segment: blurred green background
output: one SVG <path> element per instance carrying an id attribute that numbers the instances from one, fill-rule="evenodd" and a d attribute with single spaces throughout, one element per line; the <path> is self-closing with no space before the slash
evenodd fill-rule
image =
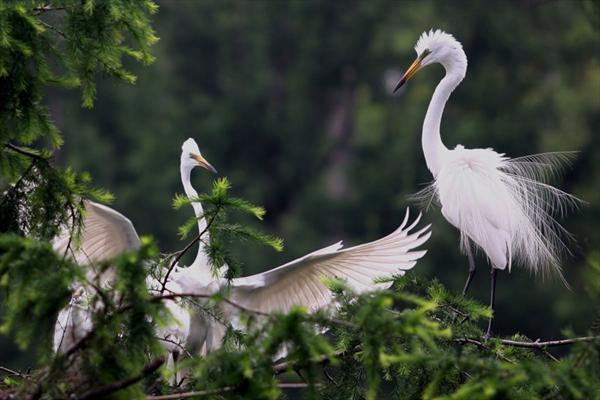
<path id="1" fill-rule="evenodd" d="M 390 93 L 402 72 L 415 58 L 413 47 L 420 33 L 433 27 L 445 30 L 462 42 L 470 62 L 466 78 L 451 97 L 443 118 L 442 136 L 446 146 L 491 147 L 512 157 L 548 151 L 579 150 L 578 158 L 557 186 L 587 201 L 587 205 L 562 220 L 578 241 L 564 258 L 564 273 L 573 290 L 566 289 L 559 281 L 533 277 L 523 268 L 499 274 L 496 329 L 499 334 L 521 332 L 533 338 L 560 337 L 563 327 L 585 332 L 599 307 L 586 299 L 582 272 L 587 259 L 600 247 L 600 135 L 600 6 L 590 1 L 344 1 L 160 1 L 154 25 L 161 40 L 153 49 L 158 61 L 147 68 L 131 64 L 138 77 L 135 87 L 101 80 L 94 110 L 81 109 L 77 92 L 51 91 L 47 94 L 53 118 L 65 135 L 65 145 L 58 155 L 60 164 L 91 172 L 96 184 L 115 193 L 113 206 L 131 219 L 139 233 L 154 235 L 163 251 L 175 251 L 186 244 L 177 237 L 177 226 L 192 215 L 192 208 L 175 211 L 171 206 L 174 193 L 183 191 L 179 178 L 180 145 L 188 136 L 196 139 L 204 156 L 234 184 L 233 194 L 267 207 L 267 217 L 261 228 L 286 240 L 283 254 L 242 243 L 234 245 L 247 274 L 268 269 L 340 239 L 351 245 L 389 234 L 401 221 L 411 195 L 432 179 L 423 159 L 420 141 L 421 126 L 430 96 L 443 73 L 441 65 L 424 69 L 395 96 Z M 443 219 L 437 207 L 424 214 L 424 222 L 433 223 L 433 236 L 426 246 L 430 251 L 414 270 L 415 274 L 439 278 L 450 290 L 461 291 L 467 271 L 466 258 L 458 252 L 458 232 Z M 483 257 L 478 257 L 479 270 L 470 295 L 487 303 L 489 288 L 489 267 Z M 191 179 L 198 192 L 209 189 L 214 176 L 198 168 Z"/>

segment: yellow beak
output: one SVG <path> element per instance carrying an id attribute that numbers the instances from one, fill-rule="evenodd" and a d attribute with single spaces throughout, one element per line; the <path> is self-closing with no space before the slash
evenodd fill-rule
<path id="1" fill-rule="evenodd" d="M 399 82 L 394 89 L 393 92 L 394 93 L 401 87 L 410 79 L 415 75 L 418 70 L 420 70 L 422 62 L 425 57 L 430 54 L 430 51 L 426 50 L 421 54 L 417 58 L 406 71 Z"/>
<path id="2" fill-rule="evenodd" d="M 216 174 L 218 172 L 217 171 L 203 156 L 195 154 L 190 154 L 190 157 L 196 161 L 197 161 L 199 165 L 208 170 Z"/>

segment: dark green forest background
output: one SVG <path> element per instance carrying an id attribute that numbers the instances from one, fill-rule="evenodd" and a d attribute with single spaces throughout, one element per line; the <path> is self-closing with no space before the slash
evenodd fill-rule
<path id="1" fill-rule="evenodd" d="M 266 207 L 265 230 L 285 239 L 285 250 L 280 255 L 264 247 L 237 245 L 236 251 L 244 262 L 244 275 L 268 269 L 342 238 L 348 245 L 375 239 L 391 231 L 401 222 L 409 196 L 431 180 L 420 146 L 421 125 L 432 91 L 444 72 L 440 66 L 426 68 L 396 95 L 390 94 L 400 75 L 415 57 L 413 47 L 420 33 L 431 28 L 443 28 L 462 42 L 469 59 L 467 77 L 452 96 L 443 117 L 442 134 L 446 146 L 491 147 L 512 157 L 548 151 L 579 150 L 578 157 L 557 186 L 585 200 L 588 204 L 562 220 L 576 239 L 563 263 L 570 291 L 559 281 L 532 277 L 523 267 L 499 275 L 496 328 L 499 334 L 521 332 L 532 338 L 557 338 L 565 327 L 584 332 L 593 321 L 599 304 L 590 304 L 582 289 L 583 264 L 600 256 L 600 131 L 600 6 L 590 1 L 347 1 L 158 1 L 160 8 L 153 25 L 160 39 L 153 51 L 158 60 L 147 68 L 132 63 L 130 67 L 138 77 L 135 87 L 100 80 L 94 109 L 83 109 L 78 91 L 54 90 L 46 94 L 52 117 L 65 136 L 65 145 L 58 154 L 60 164 L 91 172 L 95 183 L 116 195 L 112 206 L 130 218 L 140 234 L 154 235 L 163 251 L 174 251 L 186 244 L 178 238 L 177 227 L 191 215 L 192 209 L 174 211 L 171 205 L 174 194 L 183 191 L 179 178 L 180 145 L 188 136 L 196 139 L 204 156 L 234 184 L 234 194 Z M 430 251 L 414 270 L 417 275 L 438 277 L 449 289 L 460 291 L 467 273 L 466 259 L 458 251 L 458 233 L 442 217 L 437 207 L 424 214 L 424 220 L 433 224 L 433 236 L 426 246 Z M 483 257 L 478 257 L 479 270 L 470 295 L 486 303 L 489 289 L 489 267 Z M 193 183 L 199 192 L 209 189 L 213 176 L 200 169 L 194 173 Z"/>

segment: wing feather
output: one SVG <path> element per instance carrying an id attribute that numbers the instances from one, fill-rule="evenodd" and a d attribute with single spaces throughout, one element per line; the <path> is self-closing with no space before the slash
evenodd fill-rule
<path id="1" fill-rule="evenodd" d="M 138 248 L 140 244 L 139 236 L 130 220 L 118 212 L 106 206 L 90 201 L 85 202 L 85 214 L 80 243 L 76 247 L 74 241 L 69 240 L 71 233 L 66 227 L 53 242 L 54 248 L 59 254 L 67 254 L 80 264 L 85 265 L 112 258 L 127 250 Z"/>
<path id="2" fill-rule="evenodd" d="M 342 248 L 341 242 L 316 251 L 298 259 L 266 272 L 247 277 L 234 279 L 231 284 L 232 300 L 250 309 L 263 312 L 287 312 L 293 304 L 302 305 L 311 310 L 322 308 L 331 302 L 332 298 L 330 291 L 321 281 L 321 277 L 336 277 L 345 280 L 358 294 L 380 288 L 390 287 L 388 283 L 382 284 L 374 283 L 374 279 L 404 274 L 406 270 L 410 270 L 427 251 L 414 249 L 425 243 L 430 237 L 429 225 L 415 232 L 410 232 L 419 224 L 420 215 L 409 224 L 408 209 L 401 226 L 389 235 L 375 241 L 348 248 Z"/>

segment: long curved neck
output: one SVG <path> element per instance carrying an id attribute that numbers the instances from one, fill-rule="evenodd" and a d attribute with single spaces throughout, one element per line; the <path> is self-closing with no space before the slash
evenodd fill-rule
<path id="1" fill-rule="evenodd" d="M 464 75 L 454 71 L 447 69 L 445 77 L 440 81 L 435 90 L 428 107 L 423 126 L 422 135 L 422 146 L 427 166 L 434 177 L 436 177 L 439 171 L 444 153 L 448 151 L 441 139 L 440 130 L 441 120 L 445 105 L 448 100 L 451 93 L 457 87 Z"/>
<path id="2" fill-rule="evenodd" d="M 199 269 L 202 275 L 206 274 L 211 275 L 208 258 L 203 249 L 204 243 L 208 243 L 209 239 L 209 233 L 207 227 L 207 223 L 204 217 L 203 207 L 199 201 L 192 201 L 191 206 L 192 204 L 197 221 L 199 234 L 201 234 L 198 251 L 195 259 L 190 268 L 194 268 Z M 181 168 L 181 178 L 184 190 L 189 199 L 192 200 L 196 198 L 198 194 L 197 193 L 192 186 L 190 181 L 191 175 L 191 169 Z"/>

